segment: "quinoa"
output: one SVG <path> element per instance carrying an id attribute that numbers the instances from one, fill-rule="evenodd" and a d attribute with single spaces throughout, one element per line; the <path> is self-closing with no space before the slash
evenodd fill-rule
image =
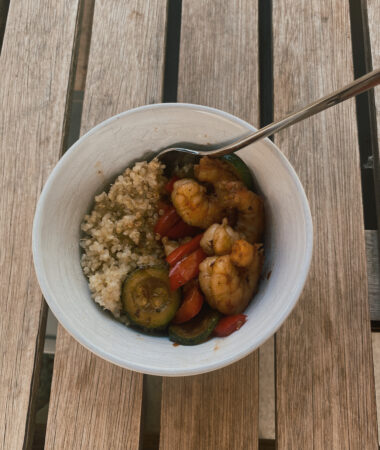
<path id="1" fill-rule="evenodd" d="M 164 166 L 157 161 L 135 163 L 134 168 L 128 168 L 119 176 L 111 187 L 108 193 L 104 192 L 95 197 L 95 201 L 92 211 L 84 217 L 81 227 L 83 234 L 80 244 L 83 250 L 81 261 L 83 272 L 87 276 L 92 297 L 99 305 L 108 310 L 117 318 L 121 318 L 122 306 L 120 297 L 122 284 L 128 274 L 138 267 L 162 264 L 165 257 L 162 245 L 153 230 L 158 217 L 157 203 L 162 193 L 166 179 L 163 175 Z"/>

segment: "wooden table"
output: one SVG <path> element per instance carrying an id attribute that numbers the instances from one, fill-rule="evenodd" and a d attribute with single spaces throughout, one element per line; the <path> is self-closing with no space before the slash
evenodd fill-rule
<path id="1" fill-rule="evenodd" d="M 10 450 L 32 446 L 35 405 L 47 310 L 35 278 L 31 252 L 31 230 L 36 201 L 48 175 L 67 146 L 67 127 L 77 66 L 86 69 L 81 134 L 111 115 L 144 104 L 175 100 L 209 105 L 233 113 L 257 126 L 285 114 L 333 90 L 380 63 L 380 9 L 378 0 L 317 0 L 208 0 L 0 0 L 0 157 L 1 187 L 0 206 L 1 261 L 0 282 L 0 448 Z M 298 172 L 309 199 L 315 228 L 314 253 L 309 278 L 299 303 L 275 337 L 276 439 L 277 449 L 378 449 L 378 445 L 368 292 L 370 292 L 373 327 L 380 319 L 377 241 L 375 228 L 365 231 L 362 200 L 370 213 L 380 223 L 380 171 L 376 129 L 380 130 L 380 89 L 358 100 L 358 117 L 353 99 L 281 132 L 273 138 Z M 111 365 L 88 352 L 59 326 L 46 436 L 46 449 L 137 449 L 144 440 L 145 376 Z M 228 368 L 201 376 L 163 379 L 159 449 L 258 449 L 259 408 L 259 350 Z M 78 57 L 78 44 L 88 36 L 89 55 Z M 376 187 L 372 203 L 367 194 Z"/>

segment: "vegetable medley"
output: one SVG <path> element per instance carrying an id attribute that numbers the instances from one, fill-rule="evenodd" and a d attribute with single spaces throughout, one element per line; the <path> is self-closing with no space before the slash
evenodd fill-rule
<path id="1" fill-rule="evenodd" d="M 121 290 L 122 307 L 132 324 L 146 331 L 167 330 L 170 340 L 183 345 L 195 345 L 203 342 L 211 336 L 226 337 L 244 325 L 247 317 L 243 313 L 257 290 L 264 259 L 263 241 L 264 225 L 264 207 L 262 198 L 253 192 L 253 181 L 249 168 L 235 154 L 221 159 L 202 158 L 194 168 L 194 176 L 184 178 L 175 173 L 166 184 L 158 205 L 160 215 L 154 227 L 154 231 L 161 241 L 166 255 L 166 261 L 162 265 L 138 268 L 126 277 Z"/>

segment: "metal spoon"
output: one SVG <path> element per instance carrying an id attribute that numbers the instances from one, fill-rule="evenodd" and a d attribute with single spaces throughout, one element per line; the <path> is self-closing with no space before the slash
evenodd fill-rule
<path id="1" fill-rule="evenodd" d="M 200 149 L 205 146 L 196 145 L 194 149 L 177 147 L 165 149 L 155 156 L 167 166 L 171 166 L 175 163 L 180 165 L 185 163 L 192 162 L 202 156 L 217 157 L 232 153 L 259 140 L 272 135 L 277 132 L 285 128 L 342 102 L 374 87 L 380 83 L 380 68 L 366 74 L 340 89 L 312 103 L 298 111 L 290 114 L 280 120 L 270 124 L 249 135 L 223 146 L 206 150 Z"/>

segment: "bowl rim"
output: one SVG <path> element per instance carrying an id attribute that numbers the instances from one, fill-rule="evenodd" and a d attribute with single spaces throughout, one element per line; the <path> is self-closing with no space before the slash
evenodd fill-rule
<path id="1" fill-rule="evenodd" d="M 189 376 L 213 371 L 227 366 L 245 357 L 258 348 L 278 331 L 296 305 L 305 285 L 311 264 L 313 249 L 313 223 L 309 203 L 302 185 L 295 170 L 283 153 L 268 137 L 262 140 L 274 150 L 291 177 L 300 196 L 305 222 L 305 232 L 306 238 L 305 259 L 303 267 L 299 275 L 299 282 L 283 314 L 273 325 L 270 330 L 264 332 L 259 340 L 237 352 L 231 357 L 214 362 L 199 368 L 194 367 L 183 369 L 179 368 L 171 369 L 149 367 L 149 362 L 145 364 L 139 364 L 119 358 L 104 352 L 74 328 L 51 292 L 45 279 L 45 274 L 40 256 L 40 232 L 43 210 L 49 193 L 54 184 L 55 178 L 71 155 L 88 137 L 121 118 L 141 111 L 159 109 L 176 109 L 174 108 L 197 110 L 211 113 L 241 125 L 249 131 L 256 131 L 257 128 L 236 116 L 216 108 L 190 103 L 158 103 L 144 105 L 121 112 L 101 122 L 82 135 L 65 153 L 59 160 L 49 175 L 43 188 L 36 206 L 32 232 L 32 251 L 36 275 L 43 295 L 53 313 L 59 322 L 70 335 L 83 346 L 99 357 L 126 369 L 147 374 L 162 376 Z"/>

